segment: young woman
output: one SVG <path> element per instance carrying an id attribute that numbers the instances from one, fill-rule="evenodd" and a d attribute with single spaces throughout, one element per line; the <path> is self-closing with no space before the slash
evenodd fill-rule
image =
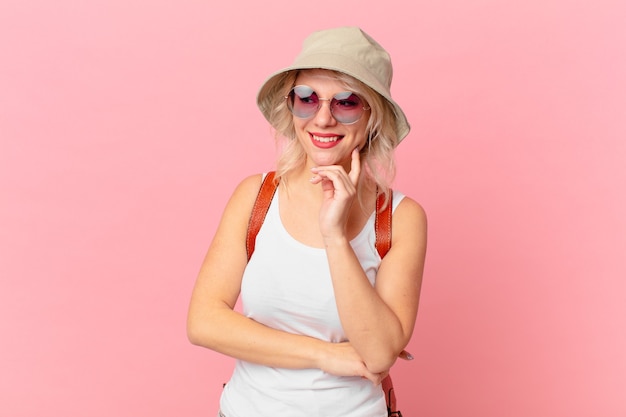
<path id="1" fill-rule="evenodd" d="M 315 417 L 385 417 L 387 412 L 380 383 L 410 340 L 417 313 L 426 247 L 426 216 L 418 203 L 389 186 L 394 174 L 393 150 L 410 131 L 406 116 L 390 95 L 392 68 L 389 55 L 377 42 L 357 27 L 345 27 L 316 32 L 307 38 L 294 64 L 271 75 L 260 89 L 256 102 L 283 142 L 275 176 L 278 187 L 256 240 L 256 247 L 248 262 L 246 240 L 252 209 L 264 176 L 258 173 L 243 180 L 232 195 L 200 271 L 191 300 L 188 319 L 189 341 L 237 359 L 233 375 L 222 393 L 220 416 Z M 375 248 L 374 220 L 378 194 L 386 196 L 385 204 L 392 207 L 391 247 L 382 260 Z M 239 296 L 243 307 L 242 313 L 233 310 Z"/>

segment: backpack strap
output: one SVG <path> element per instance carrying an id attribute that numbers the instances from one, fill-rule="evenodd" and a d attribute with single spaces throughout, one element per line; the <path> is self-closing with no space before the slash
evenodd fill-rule
<path id="1" fill-rule="evenodd" d="M 274 195 L 276 191 L 278 183 L 274 181 L 275 172 L 273 171 L 267 173 L 264 178 L 254 204 L 251 214 L 247 231 L 246 246 L 248 261 L 253 254 L 255 247 L 256 237 L 263 223 Z"/>
<path id="2" fill-rule="evenodd" d="M 391 247 L 391 235 L 392 213 L 392 201 L 393 191 L 390 189 L 390 198 L 388 204 L 383 208 L 385 201 L 385 194 L 379 194 L 376 201 L 375 228 L 376 242 L 375 246 L 382 260 Z"/>

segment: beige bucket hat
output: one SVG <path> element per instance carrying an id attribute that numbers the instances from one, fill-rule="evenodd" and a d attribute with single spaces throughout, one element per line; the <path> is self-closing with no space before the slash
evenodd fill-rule
<path id="1" fill-rule="evenodd" d="M 269 120 L 274 95 L 281 91 L 283 77 L 286 72 L 303 69 L 327 69 L 344 73 L 364 83 L 385 98 L 393 107 L 396 118 L 396 130 L 399 142 L 409 134 L 410 126 L 404 113 L 398 104 L 392 99 L 390 90 L 393 72 L 390 56 L 375 40 L 358 27 L 342 27 L 314 32 L 304 40 L 301 52 L 296 58 L 292 65 L 274 73 L 264 82 L 257 95 L 257 104 L 265 118 Z"/>

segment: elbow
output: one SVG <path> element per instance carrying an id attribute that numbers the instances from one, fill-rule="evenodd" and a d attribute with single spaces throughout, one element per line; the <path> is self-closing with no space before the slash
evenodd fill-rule
<path id="1" fill-rule="evenodd" d="M 196 308 L 192 305 L 187 317 L 186 328 L 187 337 L 190 343 L 194 345 L 200 346 L 214 350 L 215 347 L 219 345 L 222 340 L 225 330 L 223 322 L 223 316 L 219 309 Z"/>
<path id="2" fill-rule="evenodd" d="M 186 331 L 187 331 L 187 337 L 190 343 L 194 345 L 198 345 L 199 343 L 200 338 L 197 331 L 195 327 L 194 327 L 188 323 Z"/>
<path id="3" fill-rule="evenodd" d="M 186 333 L 188 339 L 191 344 L 213 350 L 220 345 L 220 334 L 221 330 L 215 326 L 213 322 L 205 317 L 197 316 L 199 317 L 190 316 L 187 321 Z"/>
<path id="4" fill-rule="evenodd" d="M 387 372 L 393 366 L 397 359 L 398 355 L 391 352 L 387 354 L 376 355 L 377 357 L 370 360 L 366 360 L 365 363 L 367 369 L 373 373 L 380 373 Z"/>
<path id="5" fill-rule="evenodd" d="M 204 342 L 203 342 L 206 338 L 202 331 L 202 329 L 198 322 L 191 317 L 189 317 L 187 321 L 187 325 L 186 329 L 187 337 L 190 343 L 197 346 L 204 346 Z"/>
<path id="6" fill-rule="evenodd" d="M 393 365 L 394 365 L 398 358 L 409 359 L 410 354 L 403 349 L 407 344 L 399 340 L 398 343 L 393 345 L 387 344 L 386 346 L 382 346 L 377 350 L 363 355 L 365 366 L 366 364 L 367 369 L 374 373 L 380 373 L 389 371 Z"/>
<path id="7" fill-rule="evenodd" d="M 201 339 L 195 330 L 188 327 L 187 330 L 187 337 L 190 343 L 194 345 L 200 345 L 200 339 Z"/>

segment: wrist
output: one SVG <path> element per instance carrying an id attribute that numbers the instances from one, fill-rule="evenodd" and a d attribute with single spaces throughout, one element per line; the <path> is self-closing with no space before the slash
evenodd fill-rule
<path id="1" fill-rule="evenodd" d="M 328 361 L 330 353 L 329 348 L 329 343 L 315 338 L 316 342 L 314 348 L 311 353 L 312 355 L 312 361 L 314 368 L 323 370 Z"/>
<path id="2" fill-rule="evenodd" d="M 340 234 L 336 235 L 328 236 L 323 236 L 323 240 L 325 249 L 329 250 L 330 249 L 335 249 L 345 247 L 343 248 L 350 246 L 350 243 L 348 239 L 345 234 Z"/>

